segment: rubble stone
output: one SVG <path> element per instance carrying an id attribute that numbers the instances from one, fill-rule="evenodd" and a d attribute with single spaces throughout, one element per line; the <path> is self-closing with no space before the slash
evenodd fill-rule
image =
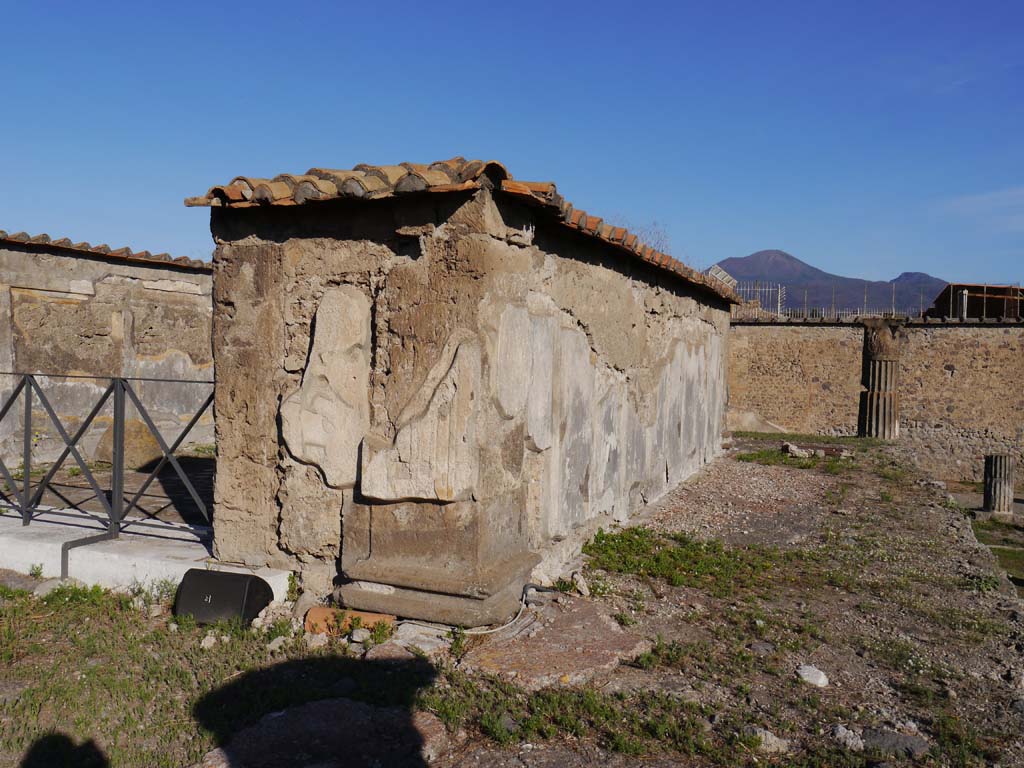
<path id="1" fill-rule="evenodd" d="M 864 730 L 863 741 L 865 749 L 896 757 L 918 758 L 927 753 L 930 748 L 929 744 L 921 735 L 899 733 L 891 730 L 875 728 L 869 728 Z"/>
<path id="2" fill-rule="evenodd" d="M 791 750 L 790 742 L 777 736 L 769 730 L 759 727 L 748 726 L 745 730 L 746 735 L 757 737 L 758 741 L 758 751 L 768 754 L 788 754 Z"/>

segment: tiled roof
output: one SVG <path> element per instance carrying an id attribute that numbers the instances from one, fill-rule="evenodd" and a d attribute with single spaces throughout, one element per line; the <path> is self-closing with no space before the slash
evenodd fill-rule
<path id="1" fill-rule="evenodd" d="M 426 164 L 405 163 L 391 166 L 358 165 L 350 170 L 314 168 L 301 175 L 282 174 L 271 179 L 240 176 L 225 185 L 214 186 L 204 195 L 185 199 L 186 206 L 200 206 L 242 208 L 262 206 L 291 206 L 339 198 L 372 200 L 413 193 L 466 191 L 487 187 L 514 197 L 547 213 L 566 227 L 602 240 L 634 258 L 638 258 L 734 303 L 739 303 L 739 298 L 728 285 L 640 242 L 637 236 L 624 228 L 614 226 L 574 206 L 559 195 L 553 182 L 514 181 L 503 164 L 493 161 L 466 160 L 458 156 L 449 160 Z"/>
<path id="2" fill-rule="evenodd" d="M 95 257 L 114 259 L 136 262 L 144 262 L 151 266 L 158 266 L 165 264 L 201 271 L 210 271 L 212 267 L 209 263 L 184 257 L 172 257 L 166 253 L 153 254 L 148 251 L 134 251 L 127 247 L 114 249 L 105 244 L 94 246 L 87 242 L 74 243 L 70 238 L 52 239 L 48 234 L 30 235 L 24 232 L 10 233 L 0 229 L 0 243 L 12 243 L 43 247 Z"/>

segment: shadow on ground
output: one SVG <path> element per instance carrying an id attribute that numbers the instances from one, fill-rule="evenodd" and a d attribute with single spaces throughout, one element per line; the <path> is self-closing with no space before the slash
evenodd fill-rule
<path id="1" fill-rule="evenodd" d="M 423 659 L 399 662 L 369 661 L 327 656 L 290 661 L 243 675 L 202 698 L 192 710 L 199 725 L 212 733 L 218 746 L 199 765 L 215 768 L 270 768 L 284 765 L 329 767 L 390 766 L 397 768 L 427 767 L 431 749 L 447 739 L 436 718 L 413 711 L 418 691 L 434 682 L 435 668 Z"/>
<path id="2" fill-rule="evenodd" d="M 19 768 L 54 768 L 58 766 L 65 768 L 107 768 L 110 764 L 106 756 L 94 741 L 90 740 L 78 745 L 67 735 L 60 733 L 50 733 L 34 742 L 23 758 Z"/>
<path id="3" fill-rule="evenodd" d="M 211 524 L 199 510 L 187 487 L 171 464 L 165 463 L 138 501 L 136 507 L 126 511 L 129 517 L 141 518 L 150 517 L 164 521 L 203 526 Z M 40 500 L 41 505 L 64 509 L 73 509 L 105 517 L 105 508 L 88 481 L 74 465 L 66 462 L 48 484 Z M 175 458 L 209 513 L 213 510 L 213 491 L 216 463 L 215 457 L 182 455 Z M 138 468 L 125 470 L 125 507 L 131 502 L 148 477 L 160 465 L 157 460 Z M 94 478 L 109 502 L 112 484 L 111 469 L 107 464 L 91 469 Z"/>

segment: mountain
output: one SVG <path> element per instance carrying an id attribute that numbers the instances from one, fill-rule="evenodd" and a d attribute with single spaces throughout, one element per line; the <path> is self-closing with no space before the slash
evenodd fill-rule
<path id="1" fill-rule="evenodd" d="M 742 283 L 755 282 L 781 284 L 786 286 L 786 307 L 803 308 L 805 301 L 809 308 L 832 307 L 834 289 L 834 306 L 839 309 L 861 308 L 865 305 L 865 288 L 867 288 L 867 308 L 891 308 L 895 289 L 895 309 L 915 312 L 922 304 L 926 310 L 947 282 L 922 272 L 904 272 L 891 281 L 871 281 L 832 274 L 812 266 L 781 250 L 763 250 L 741 258 L 729 258 L 719 262 L 719 266 Z"/>

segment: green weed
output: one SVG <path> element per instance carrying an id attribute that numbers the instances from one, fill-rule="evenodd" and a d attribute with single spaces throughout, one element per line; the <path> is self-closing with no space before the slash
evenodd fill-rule
<path id="1" fill-rule="evenodd" d="M 763 449 L 758 451 L 736 454 L 735 459 L 742 462 L 753 463 L 769 466 L 785 466 L 800 469 L 813 469 L 818 467 L 819 459 L 814 457 L 806 458 L 794 458 L 777 449 Z"/>
<path id="2" fill-rule="evenodd" d="M 685 534 L 663 536 L 649 529 L 638 527 L 612 533 L 599 530 L 593 539 L 584 546 L 583 551 L 589 558 L 590 568 L 661 579 L 674 586 L 687 586 L 705 589 L 717 596 L 729 595 L 742 588 L 760 584 L 769 577 L 772 567 L 784 557 L 774 549 L 749 547 L 726 548 L 720 540 L 700 541 Z"/>

